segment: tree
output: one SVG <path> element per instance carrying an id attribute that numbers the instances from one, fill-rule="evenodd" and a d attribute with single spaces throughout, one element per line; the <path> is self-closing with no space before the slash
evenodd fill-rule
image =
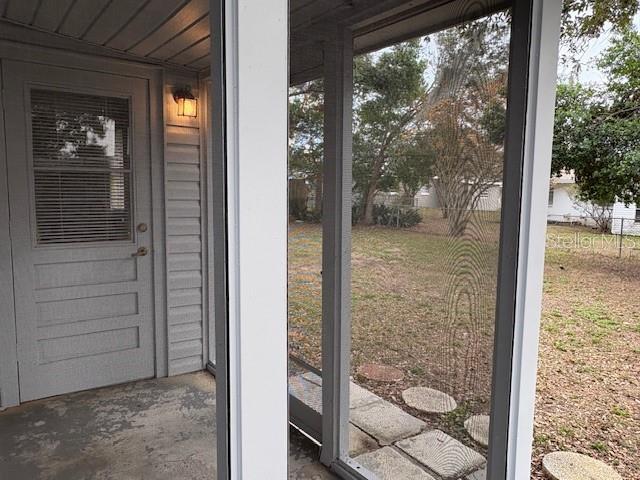
<path id="1" fill-rule="evenodd" d="M 605 207 L 619 200 L 627 204 L 640 201 L 640 102 L 640 35 L 636 32 L 628 31 L 616 38 L 601 57 L 599 65 L 607 75 L 607 82 L 602 88 L 590 88 L 575 84 L 559 85 L 557 97 L 552 164 L 553 173 L 572 170 L 575 174 L 576 182 L 579 189 L 578 196 L 581 200 Z"/>
<path id="2" fill-rule="evenodd" d="M 506 113 L 506 69 L 508 65 L 508 18 L 504 15 L 495 15 L 490 17 L 442 32 L 436 38 L 439 56 L 434 81 L 422 113 L 428 127 L 422 143 L 433 152 L 433 184 L 443 215 L 448 221 L 450 235 L 459 236 L 463 234 L 481 197 L 502 178 L 503 147 Z"/>
<path id="3" fill-rule="evenodd" d="M 321 81 L 317 80 L 290 88 L 289 99 L 289 174 L 290 178 L 303 180 L 312 184 L 315 191 L 314 218 L 320 218 L 322 210 L 322 196 L 323 124 L 324 109 L 323 98 L 323 86 Z M 304 202 L 306 210 L 306 198 Z"/>
<path id="4" fill-rule="evenodd" d="M 356 58 L 354 62 L 354 112 L 353 165 L 354 195 L 360 208 L 356 219 L 365 223 L 372 223 L 374 197 L 377 192 L 399 187 L 407 199 L 432 178 L 444 216 L 449 218 L 451 234 L 461 235 L 480 196 L 502 177 L 502 155 L 506 118 L 506 76 L 510 20 L 509 13 L 500 13 L 448 29 L 434 36 L 437 60 L 431 61 L 431 52 L 427 52 L 431 37 L 407 42 Z M 322 198 L 322 86 L 317 81 L 292 89 L 290 139 L 291 149 L 290 172 L 294 178 L 304 178 L 315 187 L 317 200 Z M 562 37 L 573 55 L 590 39 L 609 29 L 623 33 L 638 10 L 638 0 L 565 0 L 562 23 Z M 623 138 L 632 134 L 632 127 L 604 121 L 598 128 L 602 136 Z M 612 60 L 611 67 L 621 79 L 629 63 L 620 67 Z M 616 56 L 639 59 L 637 53 L 621 50 Z M 626 172 L 635 165 L 632 154 L 627 156 Z M 572 140 L 553 148 L 575 148 Z M 427 77 L 434 80 L 429 89 L 425 84 Z M 316 214 L 321 208 L 321 200 L 316 201 Z M 586 179 L 589 173 L 585 168 L 580 174 Z M 637 89 L 628 98 L 637 100 Z M 434 70 L 433 75 L 426 73 L 427 66 Z M 568 139 L 576 138 L 575 132 L 570 132 Z M 569 123 L 564 130 L 572 130 Z"/>
<path id="5" fill-rule="evenodd" d="M 394 159 L 390 167 L 390 174 L 395 180 L 395 188 L 403 192 L 402 203 L 407 205 L 412 204 L 414 198 L 418 192 L 423 186 L 428 185 L 433 174 L 434 152 L 429 146 L 419 141 L 419 133 L 412 131 L 402 136 L 395 151 L 391 152 L 390 157 Z"/>
<path id="6" fill-rule="evenodd" d="M 580 68 L 579 55 L 586 46 L 589 40 L 596 38 L 608 29 L 617 32 L 624 32 L 630 28 L 633 18 L 640 8 L 639 0 L 564 0 L 561 27 L 561 43 L 566 47 L 567 53 L 562 59 L 563 63 L 573 62 L 576 69 Z"/>
<path id="7" fill-rule="evenodd" d="M 585 149 L 582 142 L 588 136 L 588 132 L 593 120 L 592 103 L 595 93 L 593 89 L 576 83 L 559 84 L 557 88 L 554 125 L 554 138 L 552 150 L 552 173 L 559 175 L 565 170 L 571 170 L 581 162 L 581 156 L 585 155 Z"/>
<path id="8" fill-rule="evenodd" d="M 561 34 L 564 41 L 577 40 L 587 38 L 594 38 L 601 34 L 608 24 L 617 31 L 624 31 L 630 27 L 634 16 L 638 11 L 640 6 L 636 0 L 564 0 L 561 30 Z"/>
<path id="9" fill-rule="evenodd" d="M 595 223 L 597 230 L 604 233 L 610 230 L 613 211 L 613 207 L 611 204 L 607 205 L 600 205 L 589 202 L 576 202 L 575 206 L 580 210 Z"/>
<path id="10" fill-rule="evenodd" d="M 623 118 L 637 117 L 640 106 L 640 33 L 632 29 L 627 29 L 614 39 L 612 43 L 599 60 L 598 65 L 608 76 L 607 81 L 607 91 L 613 103 L 614 111 Z"/>
<path id="11" fill-rule="evenodd" d="M 426 64 L 422 58 L 419 41 L 415 40 L 402 43 L 376 54 L 363 55 L 355 59 L 354 78 L 354 96 L 353 177 L 355 191 L 359 200 L 359 221 L 366 224 L 373 224 L 373 204 L 376 193 L 398 183 L 393 174 L 402 168 L 395 164 L 399 158 L 406 162 L 411 157 L 403 156 L 402 151 L 405 140 L 426 93 L 423 77 Z"/>

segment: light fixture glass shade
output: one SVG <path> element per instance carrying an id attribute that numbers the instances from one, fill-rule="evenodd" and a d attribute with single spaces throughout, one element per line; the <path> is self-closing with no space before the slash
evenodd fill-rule
<path id="1" fill-rule="evenodd" d="M 177 116 L 196 117 L 197 115 L 197 99 L 193 98 L 186 98 L 176 98 L 178 108 Z"/>

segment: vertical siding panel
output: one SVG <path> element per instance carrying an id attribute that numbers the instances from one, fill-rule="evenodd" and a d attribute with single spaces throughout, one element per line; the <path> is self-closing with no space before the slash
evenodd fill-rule
<path id="1" fill-rule="evenodd" d="M 172 97 L 172 86 L 165 86 L 165 140 L 165 173 L 166 191 L 165 200 L 167 260 L 167 299 L 169 328 L 168 332 L 169 376 L 200 370 L 204 367 L 204 349 L 205 339 L 203 334 L 205 330 L 202 256 L 204 248 L 202 230 L 204 220 L 200 143 L 200 131 L 196 119 L 183 118 L 175 116 L 176 106 Z M 188 82 L 196 89 L 198 83 L 174 79 L 168 84 L 183 85 Z"/>

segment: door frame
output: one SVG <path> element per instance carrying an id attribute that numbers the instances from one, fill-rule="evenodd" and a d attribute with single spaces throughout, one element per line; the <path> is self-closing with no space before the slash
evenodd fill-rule
<path id="1" fill-rule="evenodd" d="M 12 247 L 10 229 L 8 181 L 7 174 L 4 118 L 5 114 L 3 95 L 0 95 L 0 224 L 8 227 L 0 229 L 0 272 L 4 272 L 0 276 L 0 409 L 19 404 L 19 394 L 15 316 L 14 301 L 14 277 L 12 259 Z M 3 65 L 0 60 L 0 92 L 3 91 Z"/>
<path id="2" fill-rule="evenodd" d="M 41 64 L 48 66 L 130 77 L 146 80 L 149 122 L 150 190 L 152 232 L 151 281 L 154 351 L 155 377 L 163 377 L 168 375 L 168 328 L 166 318 L 166 243 L 164 213 L 165 186 L 164 181 L 164 138 L 163 67 L 141 65 L 129 61 L 100 57 L 36 46 L 0 39 L 0 73 L 7 60 Z M 3 301 L 0 313 L 0 409 L 20 404 L 18 372 L 11 240 L 8 229 L 0 232 L 0 265 L 2 273 L 0 280 L 0 297 Z M 8 225 L 8 189 L 5 129 L 5 118 L 11 112 L 5 112 L 4 101 L 0 94 L 0 224 Z"/>

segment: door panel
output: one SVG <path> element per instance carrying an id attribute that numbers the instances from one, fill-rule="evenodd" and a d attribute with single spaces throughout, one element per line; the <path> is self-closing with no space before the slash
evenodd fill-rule
<path id="1" fill-rule="evenodd" d="M 151 215 L 148 99 L 147 81 L 99 73 L 8 61 L 3 69 L 6 113 L 14 120 L 7 123 L 7 142 L 11 227 L 16 295 L 16 318 L 21 401 L 28 400 L 154 376 L 154 341 L 151 287 L 152 255 L 134 255 L 142 247 L 151 248 Z"/>

